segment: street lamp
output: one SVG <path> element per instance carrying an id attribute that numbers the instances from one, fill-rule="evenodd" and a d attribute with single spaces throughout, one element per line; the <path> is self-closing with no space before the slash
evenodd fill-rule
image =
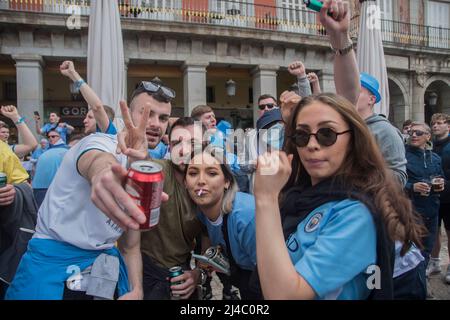
<path id="1" fill-rule="evenodd" d="M 231 79 L 229 79 L 226 83 L 226 87 L 227 95 L 231 97 L 231 96 L 235 96 L 236 92 L 236 82 Z"/>
<path id="2" fill-rule="evenodd" d="M 77 100 L 78 94 L 79 94 L 79 90 L 74 82 L 71 82 L 70 85 L 70 92 L 72 96 L 72 98 L 73 100 Z"/>
<path id="3" fill-rule="evenodd" d="M 438 98 L 438 97 L 437 93 L 433 92 L 431 92 L 428 96 L 428 101 L 430 106 L 436 106 Z"/>

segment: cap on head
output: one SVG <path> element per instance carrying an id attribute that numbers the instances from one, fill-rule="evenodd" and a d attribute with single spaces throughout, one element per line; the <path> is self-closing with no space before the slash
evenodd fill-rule
<path id="1" fill-rule="evenodd" d="M 258 119 L 256 124 L 257 130 L 258 130 L 262 129 L 275 122 L 283 121 L 282 115 L 280 109 L 273 109 L 266 112 Z"/>
<path id="2" fill-rule="evenodd" d="M 379 83 L 377 79 L 370 75 L 366 73 L 361 73 L 360 76 L 360 80 L 361 86 L 365 88 L 372 94 L 376 97 L 376 103 L 377 103 L 381 100 L 381 96 L 379 92 Z"/>

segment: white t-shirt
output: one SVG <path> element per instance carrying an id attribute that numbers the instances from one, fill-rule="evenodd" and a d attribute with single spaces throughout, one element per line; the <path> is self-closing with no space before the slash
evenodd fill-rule
<path id="1" fill-rule="evenodd" d="M 67 152 L 39 210 L 36 229 L 34 237 L 62 241 L 83 249 L 92 250 L 101 250 L 111 248 L 124 231 L 98 209 L 91 200 L 91 187 L 89 183 L 77 170 L 77 161 L 88 150 L 96 149 L 113 154 L 122 165 L 126 166 L 126 156 L 116 154 L 117 141 L 116 136 L 100 133 L 94 133 L 83 139 Z"/>

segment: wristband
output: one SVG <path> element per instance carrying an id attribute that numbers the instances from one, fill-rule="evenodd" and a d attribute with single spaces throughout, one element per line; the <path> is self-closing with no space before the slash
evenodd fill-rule
<path id="1" fill-rule="evenodd" d="M 14 123 L 17 125 L 18 125 L 22 123 L 24 123 L 25 119 L 25 117 L 21 117 L 18 119 L 19 120 Z"/>
<path id="2" fill-rule="evenodd" d="M 82 79 L 80 79 L 74 82 L 75 86 L 75 88 L 78 92 L 79 91 L 82 85 L 87 83 Z"/>
<path id="3" fill-rule="evenodd" d="M 331 50 L 337 55 L 341 55 L 341 56 L 346 54 L 350 52 L 353 48 L 353 42 L 349 39 L 348 45 L 345 47 L 341 49 L 333 48 L 331 44 L 330 45 Z"/>

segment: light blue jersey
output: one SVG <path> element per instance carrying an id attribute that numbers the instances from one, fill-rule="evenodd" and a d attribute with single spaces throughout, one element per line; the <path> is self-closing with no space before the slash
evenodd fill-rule
<path id="1" fill-rule="evenodd" d="M 35 174 L 32 181 L 32 185 L 33 189 L 48 189 L 54 178 L 62 162 L 65 155 L 68 151 L 68 147 L 63 146 L 56 148 L 51 148 L 46 151 L 40 156 L 36 166 Z M 67 183 L 71 183 L 68 180 Z"/>
<path id="2" fill-rule="evenodd" d="M 346 200 L 329 202 L 315 209 L 297 226 L 297 230 L 291 234 L 286 242 L 290 257 L 297 271 L 308 283 L 313 289 L 319 299 L 348 299 L 353 300 L 366 299 L 370 293 L 366 282 L 369 275 L 365 273 L 367 268 L 376 263 L 376 228 L 371 214 L 365 205 L 358 201 L 347 199 Z"/>
<path id="3" fill-rule="evenodd" d="M 233 204 L 233 210 L 228 215 L 227 226 L 232 255 L 237 265 L 243 269 L 248 270 L 253 270 L 256 264 L 256 240 L 255 217 L 255 201 L 253 196 L 245 193 L 237 192 Z M 199 213 L 199 220 L 206 226 L 211 243 L 214 247 L 219 244 L 226 247 L 222 231 L 222 217 L 214 222 L 209 221 L 202 213 Z"/>
<path id="4" fill-rule="evenodd" d="M 114 124 L 110 119 L 109 122 L 108 127 L 104 133 L 107 134 L 113 135 L 117 135 L 117 130 Z M 96 125 L 96 132 L 98 133 L 102 133 L 102 132 L 98 125 Z"/>
<path id="5" fill-rule="evenodd" d="M 148 153 L 151 158 L 154 159 L 164 159 L 168 151 L 168 146 L 161 141 L 160 141 L 158 145 L 153 149 L 148 149 Z"/>

